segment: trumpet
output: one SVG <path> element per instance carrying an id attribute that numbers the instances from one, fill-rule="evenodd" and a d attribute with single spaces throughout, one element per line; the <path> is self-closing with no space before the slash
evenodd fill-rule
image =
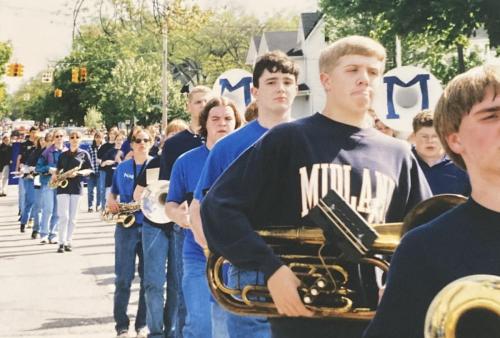
<path id="1" fill-rule="evenodd" d="M 55 178 L 56 179 L 52 179 L 49 183 L 49 186 L 51 189 L 55 189 L 59 187 L 64 188 L 62 189 L 66 188 L 69 182 L 68 179 L 74 177 L 79 171 L 81 166 L 77 166 L 64 172 L 63 170 L 60 171 L 56 173 Z"/>
<path id="2" fill-rule="evenodd" d="M 135 218 L 134 213 L 140 210 L 141 206 L 139 202 L 132 202 L 128 203 L 118 203 L 118 212 L 112 212 L 107 206 L 102 215 L 102 219 L 109 222 L 115 222 L 119 223 L 123 225 L 123 227 L 128 228 L 135 224 Z"/>
<path id="3" fill-rule="evenodd" d="M 398 245 L 402 234 L 402 229 L 422 224 L 416 221 L 417 216 L 423 219 L 426 213 L 435 212 L 434 204 L 448 204 L 448 209 L 466 201 L 465 197 L 451 194 L 434 196 L 415 207 L 416 211 L 408 213 L 411 217 L 400 223 L 367 224 L 336 192 L 332 192 L 319 201 L 318 205 L 310 211 L 316 227 L 272 227 L 256 231 L 290 269 L 294 272 L 302 283 L 298 290 L 303 302 L 314 314 L 315 318 L 332 318 L 367 321 L 373 318 L 376 306 L 358 295 L 351 276 L 356 276 L 359 267 L 377 268 L 385 272 L 389 270 L 389 263 L 381 257 L 392 254 Z M 231 288 L 224 283 L 222 267 L 226 261 L 221 255 L 210 252 L 207 259 L 207 275 L 209 287 L 216 301 L 227 310 L 240 315 L 253 315 L 271 317 L 280 316 L 273 302 L 267 287 L 259 285 L 248 285 L 241 289 Z M 429 218 L 437 217 L 440 213 L 425 216 Z"/>

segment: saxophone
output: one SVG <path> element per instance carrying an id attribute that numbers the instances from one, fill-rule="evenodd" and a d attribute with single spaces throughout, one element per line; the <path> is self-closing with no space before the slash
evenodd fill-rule
<path id="1" fill-rule="evenodd" d="M 436 295 L 428 309 L 426 316 L 424 330 L 425 338 L 444 338 L 467 337 L 498 337 L 500 326 L 500 277 L 492 275 L 471 275 L 456 280 L 445 287 Z"/>
<path id="2" fill-rule="evenodd" d="M 402 235 L 403 230 L 423 223 L 416 223 L 416 219 L 431 218 L 423 214 L 436 211 L 435 205 L 447 205 L 447 209 L 462 203 L 466 200 L 463 196 L 447 194 L 435 196 L 418 204 L 402 223 L 369 224 L 358 214 L 335 192 L 331 190 L 310 212 L 316 227 L 271 227 L 256 231 L 273 250 L 276 255 L 294 272 L 302 283 L 298 290 L 303 302 L 316 318 L 335 318 L 367 321 L 372 319 L 375 313 L 376 305 L 361 299 L 353 289 L 351 280 L 357 266 L 377 268 L 385 272 L 389 270 L 389 263 L 381 257 L 393 254 Z M 260 285 L 248 285 L 242 289 L 229 288 L 224 282 L 223 266 L 227 261 L 220 255 L 210 251 L 207 258 L 207 275 L 209 287 L 216 301 L 227 310 L 240 315 L 248 315 L 272 317 L 280 316 L 273 302 L 267 287 Z"/>
<path id="3" fill-rule="evenodd" d="M 81 165 L 76 167 L 75 167 L 67 171 L 63 171 L 62 169 L 56 173 L 55 178 L 49 182 L 49 186 L 51 189 L 55 189 L 59 187 L 64 188 L 62 189 L 66 188 L 69 182 L 68 180 L 73 177 L 79 172 Z"/>
<path id="4" fill-rule="evenodd" d="M 107 206 L 102 214 L 102 219 L 108 222 L 114 222 L 122 224 L 123 227 L 128 228 L 135 224 L 135 218 L 134 213 L 140 210 L 141 206 L 139 202 L 132 202 L 128 203 L 118 203 L 118 212 L 112 212 Z"/>

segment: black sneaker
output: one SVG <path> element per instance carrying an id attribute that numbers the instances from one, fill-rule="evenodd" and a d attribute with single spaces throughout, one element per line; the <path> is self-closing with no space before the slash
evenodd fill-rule
<path id="1" fill-rule="evenodd" d="M 23 233 L 25 232 L 25 224 L 21 224 L 20 227 L 20 232 Z"/>
<path id="2" fill-rule="evenodd" d="M 89 207 L 88 210 L 89 213 L 92 213 L 93 212 L 93 208 L 91 207 Z"/>
<path id="3" fill-rule="evenodd" d="M 64 251 L 64 246 L 62 245 L 60 245 L 57 251 L 59 253 L 63 253 Z"/>
<path id="4" fill-rule="evenodd" d="M 36 239 L 38 236 L 38 231 L 33 231 L 31 235 L 32 240 L 33 239 Z"/>
<path id="5" fill-rule="evenodd" d="M 72 251 L 72 247 L 69 243 L 68 245 L 64 245 L 64 250 L 68 252 L 71 252 Z"/>

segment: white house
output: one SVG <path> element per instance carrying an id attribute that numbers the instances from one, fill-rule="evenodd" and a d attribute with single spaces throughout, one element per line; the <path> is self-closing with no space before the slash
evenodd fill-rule
<path id="1" fill-rule="evenodd" d="M 325 95 L 319 79 L 319 68 L 318 64 L 320 51 L 326 46 L 324 31 L 324 21 L 320 12 L 313 13 L 301 13 L 298 31 L 288 31 L 266 32 L 262 35 L 252 37 L 246 60 L 246 64 L 253 65 L 258 57 L 269 51 L 280 50 L 285 53 L 298 64 L 300 68 L 299 79 L 299 93 L 292 107 L 292 117 L 297 118 L 307 116 L 322 109 L 325 102 Z"/>

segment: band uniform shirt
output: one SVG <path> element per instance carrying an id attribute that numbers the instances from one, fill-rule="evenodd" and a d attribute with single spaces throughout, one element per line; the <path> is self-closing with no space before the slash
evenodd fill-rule
<path id="1" fill-rule="evenodd" d="M 263 135 L 269 130 L 261 126 L 256 119 L 243 127 L 224 137 L 217 142 L 211 150 L 206 161 L 200 176 L 194 195 L 197 200 L 202 201 L 206 192 L 214 183 L 217 179 L 232 162 L 243 152 L 252 145 Z"/>
<path id="2" fill-rule="evenodd" d="M 193 198 L 193 192 L 197 184 L 204 164 L 210 152 L 206 146 L 202 145 L 183 154 L 175 161 L 172 171 L 169 188 L 167 196 L 167 202 L 174 202 L 180 204 L 186 201 L 190 205 Z M 193 233 L 190 229 L 186 229 L 183 250 L 183 256 L 201 261 L 206 261 L 205 256 L 200 245 L 196 243 Z"/>
<path id="3" fill-rule="evenodd" d="M 21 149 L 19 154 L 21 155 L 20 160 L 20 164 L 24 164 L 29 155 L 29 154 L 35 146 L 33 142 L 28 139 L 22 143 L 21 144 Z"/>
<path id="4" fill-rule="evenodd" d="M 119 195 L 119 199 L 120 203 L 129 203 L 133 201 L 133 194 L 137 180 L 141 173 L 144 164 L 135 164 L 134 159 L 129 159 L 122 162 L 117 166 L 113 176 L 111 188 L 111 193 L 115 195 Z M 134 212 L 135 219 L 135 223 L 142 224 L 143 220 L 143 214 L 141 210 Z M 135 165 L 135 171 L 134 168 L 134 163 Z"/>
<path id="5" fill-rule="evenodd" d="M 115 162 L 114 164 L 102 167 L 106 174 L 105 183 L 105 187 L 107 188 L 112 186 L 113 178 L 114 173 L 117 166 L 115 159 L 117 154 L 120 149 L 112 148 L 107 151 L 107 152 L 103 154 L 102 161 L 105 161 L 110 160 Z M 123 153 L 121 153 L 121 159 L 125 158 L 124 157 Z"/>
<path id="6" fill-rule="evenodd" d="M 201 211 L 204 232 L 211 250 L 222 255 L 235 265 L 244 269 L 259 269 L 268 278 L 283 264 L 266 243 L 254 230 L 270 225 L 304 226 L 313 224 L 307 217 L 309 210 L 333 187 L 344 199 L 370 223 L 401 221 L 408 211 L 419 202 L 431 196 L 430 188 L 407 143 L 384 135 L 372 128 L 361 129 L 334 121 L 318 113 L 313 116 L 276 126 L 237 159 L 218 180 L 207 194 L 202 204 Z"/>
<path id="7" fill-rule="evenodd" d="M 57 169 L 60 171 L 67 172 L 67 171 L 80 166 L 80 170 L 85 169 L 91 169 L 90 157 L 87 151 L 78 148 L 74 154 L 69 150 L 64 151 L 59 157 L 57 164 Z M 57 189 L 57 194 L 74 194 L 79 195 L 82 191 L 82 176 L 79 175 L 75 177 L 68 178 L 68 184 L 65 188 L 59 187 Z"/>
<path id="8" fill-rule="evenodd" d="M 364 338 L 424 338 L 425 315 L 432 300 L 441 289 L 458 278 L 476 274 L 486 274 L 500 276 L 500 213 L 486 208 L 469 198 L 467 202 L 456 207 L 430 222 L 412 230 L 405 235 L 392 258 L 385 291 L 375 317 L 365 333 Z"/>
<path id="9" fill-rule="evenodd" d="M 185 130 L 173 136 L 165 141 L 162 150 L 160 163 L 160 167 L 159 180 L 170 180 L 171 173 L 173 165 L 177 158 L 182 154 L 203 144 L 203 140 L 201 136 L 197 134 L 192 133 L 188 130 Z"/>
<path id="10" fill-rule="evenodd" d="M 0 171 L 5 166 L 10 164 L 12 160 L 12 156 L 13 152 L 11 143 L 9 145 L 2 143 L 0 146 Z"/>
<path id="11" fill-rule="evenodd" d="M 434 195 L 449 193 L 452 194 L 460 194 L 464 196 L 469 196 L 471 192 L 471 188 L 469 178 L 466 172 L 455 165 L 446 155 L 438 162 L 431 166 L 430 166 L 419 156 L 414 147 L 413 146 L 412 151 L 416 158 L 425 176 Z"/>

